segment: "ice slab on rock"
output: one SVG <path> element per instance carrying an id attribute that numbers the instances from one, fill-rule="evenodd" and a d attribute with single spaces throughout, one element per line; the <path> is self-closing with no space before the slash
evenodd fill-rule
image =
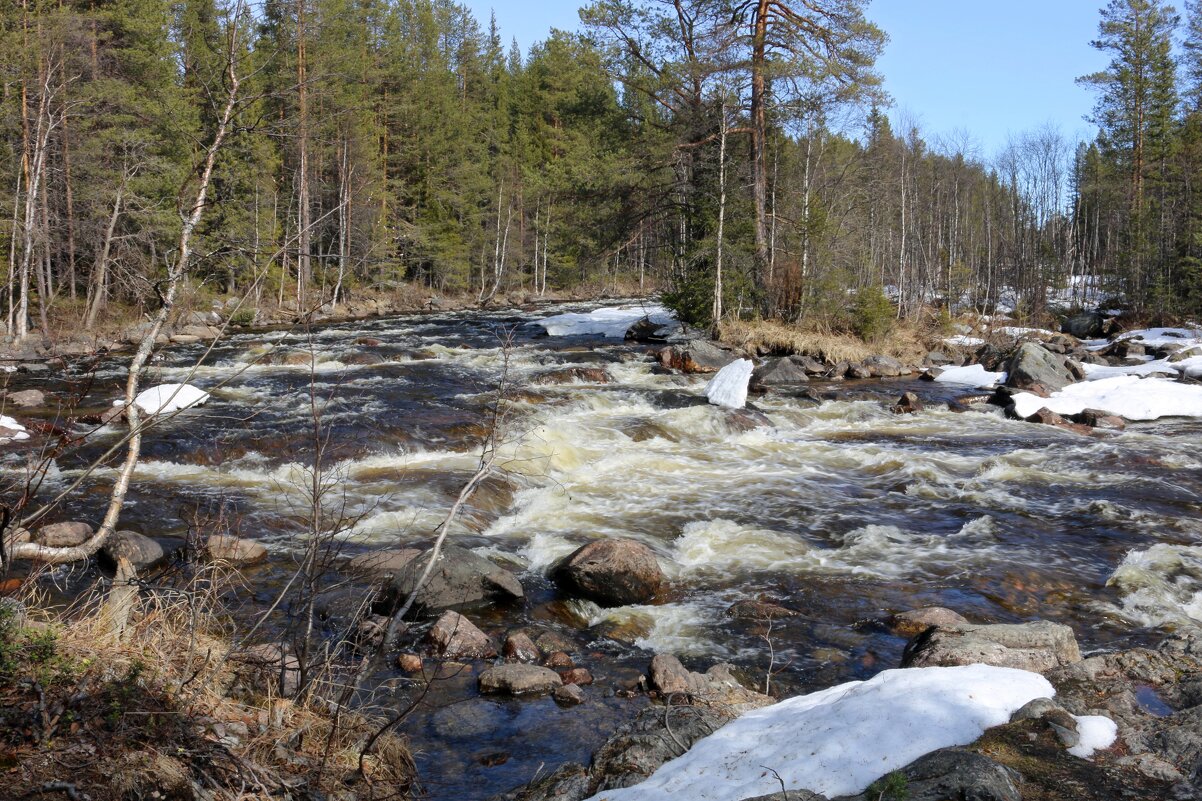
<path id="1" fill-rule="evenodd" d="M 1007 372 L 992 372 L 985 369 L 982 365 L 975 364 L 966 366 L 949 368 L 944 370 L 935 378 L 936 382 L 958 384 L 970 386 L 977 388 L 992 388 L 1005 381 L 1007 377 Z"/>
<path id="2" fill-rule="evenodd" d="M 967 666 L 887 670 L 865 682 L 851 682 L 747 713 L 697 743 L 682 756 L 661 766 L 652 776 L 636 786 L 596 794 L 590 801 L 731 801 L 781 792 L 775 771 L 788 789 L 805 789 L 831 797 L 859 793 L 877 779 L 937 749 L 971 743 L 988 728 L 1008 722 L 1010 715 L 1032 699 L 1053 696 L 1055 691 L 1045 678 L 1033 672 L 975 664 Z"/>
<path id="3" fill-rule="evenodd" d="M 7 429 L 10 433 L 0 436 L 0 444 L 5 444 L 11 442 L 28 440 L 30 437 L 25 427 L 13 418 L 6 415 L 0 415 L 0 428 Z"/>
<path id="4" fill-rule="evenodd" d="M 209 393 L 187 384 L 165 384 L 146 389 L 137 395 L 134 402 L 138 409 L 147 414 L 167 414 L 194 406 L 203 405 L 210 397 Z M 114 406 L 124 406 L 124 400 L 114 401 Z"/>
<path id="5" fill-rule="evenodd" d="M 748 390 L 748 386 L 754 367 L 753 363 L 747 359 L 739 359 L 722 368 L 707 385 L 705 393 L 710 403 L 726 408 L 739 409 L 745 407 Z"/>
<path id="6" fill-rule="evenodd" d="M 552 316 L 535 322 L 544 328 L 550 336 L 603 336 L 607 338 L 624 338 L 629 329 L 645 317 L 653 324 L 663 327 L 673 326 L 678 324 L 673 313 L 661 305 L 634 305 L 630 306 L 601 308 L 588 313 L 566 313 Z"/>

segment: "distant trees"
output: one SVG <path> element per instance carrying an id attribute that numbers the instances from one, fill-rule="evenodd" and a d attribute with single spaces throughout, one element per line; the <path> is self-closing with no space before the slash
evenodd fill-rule
<path id="1" fill-rule="evenodd" d="M 470 293 L 484 303 L 513 290 L 537 295 L 581 284 L 612 290 L 658 287 L 691 320 L 708 325 L 725 315 L 850 316 L 859 290 L 881 288 L 905 317 L 933 304 L 1040 309 L 1052 289 L 1079 296 L 1085 281 L 1146 308 L 1182 313 L 1202 303 L 1202 13 L 1187 2 L 1184 26 L 1163 0 L 1112 0 L 1103 8 L 1096 46 L 1112 56 L 1107 69 L 1081 80 L 1097 90 L 1098 140 L 1077 145 L 1047 127 L 1017 135 L 996 158 L 984 159 L 966 133 L 929 140 L 909 121 L 889 122 L 874 64 L 886 37 L 866 19 L 863 0 L 596 0 L 581 11 L 586 34 L 555 32 L 524 55 L 452 0 L 278 0 L 233 16 L 222 0 L 23 0 L 0 6 L 0 307 L 11 334 L 28 335 L 58 313 L 76 315 L 87 329 L 104 325 L 116 314 L 159 308 L 156 288 L 170 271 L 179 229 L 178 200 L 218 122 L 213 99 L 224 94 L 222 46 L 235 25 L 244 84 L 224 146 L 215 161 L 206 213 L 197 226 L 189 290 L 199 294 L 245 292 L 301 312 L 342 303 L 364 288 L 418 281 L 437 291 Z"/>

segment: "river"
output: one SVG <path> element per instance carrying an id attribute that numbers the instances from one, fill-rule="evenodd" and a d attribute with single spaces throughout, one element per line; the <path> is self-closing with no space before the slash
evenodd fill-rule
<path id="1" fill-rule="evenodd" d="M 730 660 L 751 681 L 762 683 L 772 658 L 774 693 L 793 694 L 896 667 L 905 642 L 886 625 L 891 613 L 927 605 L 949 606 L 973 620 L 1005 622 L 1043 618 L 1071 624 L 1086 650 L 1143 642 L 1155 626 L 1189 625 L 1202 616 L 1201 423 L 1167 419 L 1093 437 L 1005 419 L 1000 412 L 951 412 L 945 401 L 976 391 L 905 379 L 821 384 L 751 399 L 771 424 L 750 428 L 738 417 L 703 402 L 704 378 L 666 373 L 648 357 L 649 346 L 595 337 L 548 337 L 532 321 L 557 309 L 417 315 L 229 336 L 197 367 L 204 345 L 174 347 L 153 366 L 149 383 L 188 381 L 214 394 L 207 406 L 186 412 L 148 434 L 122 526 L 160 537 L 182 537 L 196 521 L 221 513 L 243 535 L 263 540 L 276 552 L 269 564 L 251 572 L 241 598 L 249 610 L 268 603 L 290 569 L 308 509 L 307 470 L 315 452 L 314 421 L 329 444 L 323 463 L 336 489 L 327 500 L 348 523 L 339 536 L 347 553 L 424 544 L 475 466 L 492 397 L 504 369 L 513 386 L 499 470 L 456 523 L 453 539 L 520 571 L 529 596 L 524 607 L 470 612 L 490 634 L 526 624 L 554 630 L 575 642 L 578 661 L 598 677 L 582 706 L 563 710 L 548 698 L 519 701 L 476 698 L 472 668 L 441 683 L 406 724 L 431 799 L 484 799 L 571 759 L 584 760 L 617 724 L 632 717 L 646 700 L 613 691 L 630 683 L 654 651 L 673 651 L 695 668 Z M 655 549 L 674 587 L 662 604 L 608 610 L 558 598 L 544 571 L 558 558 L 594 537 L 635 537 Z M 763 597 L 801 612 L 766 626 L 726 616 L 731 603 Z M 106 429 L 77 454 L 59 460 L 43 493 L 62 486 L 118 434 Z M 390 670 L 371 678 L 377 704 L 403 705 L 416 691 L 411 680 Z M 97 522 L 107 475 L 101 473 L 68 503 L 63 515 Z M 120 395 L 120 365 L 103 363 L 82 405 L 99 408 Z M 608 383 L 538 384 L 539 373 L 572 365 L 604 367 Z M 917 392 L 929 409 L 897 417 L 887 407 L 905 389 Z M 1106 584 L 1126 558 L 1120 580 Z"/>

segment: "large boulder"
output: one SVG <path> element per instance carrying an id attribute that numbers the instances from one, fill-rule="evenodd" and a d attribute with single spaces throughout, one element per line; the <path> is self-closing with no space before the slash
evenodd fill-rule
<path id="1" fill-rule="evenodd" d="M 428 636 L 440 655 L 451 659 L 470 658 L 490 658 L 497 655 L 496 648 L 491 638 L 465 617 L 448 609 L 439 618 L 429 632 Z"/>
<path id="2" fill-rule="evenodd" d="M 1062 324 L 1062 332 L 1070 335 L 1079 339 L 1092 339 L 1104 336 L 1105 317 L 1097 312 L 1085 312 L 1068 317 Z"/>
<path id="3" fill-rule="evenodd" d="M 418 591 L 415 600 L 415 607 L 428 610 L 439 610 L 462 604 L 486 600 L 511 601 L 524 598 L 524 591 L 521 584 L 513 574 L 483 557 L 461 547 L 445 545 L 427 580 Z M 428 563 L 430 551 L 425 551 L 402 567 L 383 588 L 379 604 L 387 613 L 401 606 L 417 584 Z"/>
<path id="4" fill-rule="evenodd" d="M 875 355 L 865 359 L 862 363 L 863 367 L 870 371 L 871 377 L 895 377 L 912 372 L 912 370 L 897 360 L 883 355 Z"/>
<path id="5" fill-rule="evenodd" d="M 135 569 L 140 570 L 153 566 L 165 558 L 165 552 L 162 546 L 154 539 L 133 531 L 121 530 L 109 535 L 102 547 L 102 555 L 114 565 L 122 558 L 127 559 Z"/>
<path id="6" fill-rule="evenodd" d="M 688 373 L 709 373 L 716 372 L 737 358 L 734 354 L 707 340 L 697 339 L 667 348 L 660 353 L 661 364 Z"/>
<path id="7" fill-rule="evenodd" d="M 605 539 L 591 542 L 578 549 L 555 565 L 550 576 L 560 588 L 570 594 L 582 596 L 604 606 L 618 606 L 647 603 L 656 596 L 664 582 L 664 576 L 653 551 L 642 543 L 629 539 Z"/>
<path id="8" fill-rule="evenodd" d="M 1063 357 L 1057 356 L 1036 342 L 1024 342 L 1019 346 L 1011 357 L 1007 369 L 1008 375 L 1006 385 L 1017 389 L 1051 392 L 1058 391 L 1073 382 L 1073 377 Z"/>
<path id="9" fill-rule="evenodd" d="M 1073 630 L 1066 625 L 1043 621 L 1021 624 L 957 625 L 927 629 L 908 644 L 902 662 L 903 667 L 957 666 L 981 663 L 995 666 L 1021 669 L 1041 673 L 1081 660 L 1081 655 Z"/>
<path id="10" fill-rule="evenodd" d="M 787 357 L 769 359 L 762 365 L 754 370 L 751 377 L 751 386 L 756 387 L 766 387 L 804 383 L 809 382 L 809 375 L 804 367 L 792 359 Z"/>
<path id="11" fill-rule="evenodd" d="M 509 663 L 493 666 L 483 671 L 479 677 L 479 689 L 483 693 L 518 695 L 534 694 L 550 692 L 562 686 L 563 682 L 558 673 L 549 668 L 519 663 Z"/>

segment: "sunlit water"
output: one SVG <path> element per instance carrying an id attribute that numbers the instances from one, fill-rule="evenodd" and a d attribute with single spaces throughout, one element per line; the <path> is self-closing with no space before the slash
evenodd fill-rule
<path id="1" fill-rule="evenodd" d="M 1153 627 L 1193 625 L 1202 620 L 1202 455 L 1198 422 L 1168 421 L 1090 437 L 1004 419 L 999 412 L 955 413 L 945 403 L 960 392 L 944 385 L 899 381 L 811 385 L 808 392 L 752 397 L 771 424 L 749 429 L 744 419 L 704 403 L 704 379 L 669 374 L 656 368 L 647 347 L 598 338 L 547 338 L 529 322 L 546 311 L 401 317 L 300 330 L 231 335 L 196 368 L 203 346 L 176 347 L 154 367 L 152 382 L 188 381 L 214 394 L 208 406 L 186 412 L 148 435 L 123 524 L 155 536 L 178 537 L 219 510 L 244 534 L 268 542 L 278 555 L 251 576 L 246 600 L 250 609 L 275 597 L 305 526 L 315 442 L 328 442 L 322 465 L 333 487 L 325 505 L 344 519 L 346 552 L 426 543 L 474 467 L 502 371 L 510 385 L 497 475 L 472 502 L 453 530 L 455 539 L 520 571 L 530 595 L 524 608 L 475 611 L 490 633 L 529 623 L 562 632 L 577 643 L 577 660 L 598 675 L 584 706 L 562 711 L 549 700 L 503 701 L 474 698 L 474 668 L 444 683 L 406 724 L 418 751 L 426 788 L 434 798 L 483 798 L 587 753 L 646 701 L 613 697 L 614 683 L 630 679 L 654 651 L 671 650 L 700 668 L 727 659 L 762 683 L 773 647 L 774 691 L 793 693 L 896 666 L 904 642 L 885 625 L 891 612 L 939 603 L 981 622 L 1046 618 L 1072 624 L 1088 649 L 1147 639 Z M 543 574 L 556 559 L 595 537 L 634 537 L 655 549 L 673 586 L 661 604 L 614 609 L 558 598 Z M 724 613 L 736 601 L 763 597 L 801 612 L 771 625 L 732 619 Z M 83 453 L 59 461 L 44 493 L 66 485 L 87 459 L 114 442 L 118 431 L 105 429 Z M 609 383 L 541 384 L 539 374 L 572 365 L 604 366 Z M 66 517 L 99 517 L 106 477 L 103 471 L 66 508 Z M 103 406 L 119 395 L 120 369 L 112 363 L 99 372 L 84 405 Z M 373 677 L 385 703 L 405 703 L 412 685 L 395 673 Z M 894 416 L 888 403 L 906 388 L 921 393 L 930 409 L 913 416 Z"/>

